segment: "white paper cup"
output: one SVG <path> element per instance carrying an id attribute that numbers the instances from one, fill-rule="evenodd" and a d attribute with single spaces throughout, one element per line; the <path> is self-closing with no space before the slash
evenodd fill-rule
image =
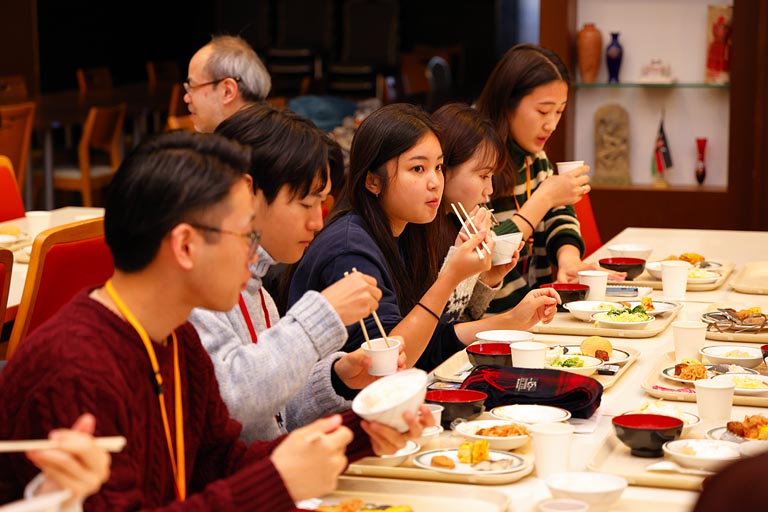
<path id="1" fill-rule="evenodd" d="M 675 362 L 679 363 L 684 359 L 689 359 L 700 360 L 700 349 L 704 348 L 707 324 L 699 321 L 676 321 L 671 323 L 673 334 L 675 357 Z"/>
<path id="2" fill-rule="evenodd" d="M 537 477 L 544 478 L 552 474 L 566 472 L 570 470 L 570 447 L 575 427 L 567 423 L 541 423 L 527 426 L 532 436 L 535 468 Z"/>
<path id="3" fill-rule="evenodd" d="M 375 376 L 384 376 L 394 374 L 397 370 L 398 357 L 400 341 L 398 339 L 389 337 L 388 339 L 389 347 L 383 338 L 370 339 L 370 346 L 368 342 L 362 342 L 361 347 L 366 356 L 371 357 L 372 365 L 369 369 L 368 374 Z"/>
<path id="4" fill-rule="evenodd" d="M 520 232 L 503 235 L 494 236 L 495 244 L 492 254 L 492 264 L 493 266 L 509 263 L 511 262 L 515 252 L 518 248 L 522 239 L 522 233 Z"/>
<path id="5" fill-rule="evenodd" d="M 608 275 L 608 272 L 596 270 L 583 270 L 578 272 L 579 279 L 579 283 L 590 287 L 586 300 L 591 301 L 601 301 L 605 299 Z"/>
<path id="6" fill-rule="evenodd" d="M 442 410 L 444 410 L 444 406 L 437 404 L 425 404 L 430 411 L 435 421 L 435 425 L 441 425 Z"/>
<path id="7" fill-rule="evenodd" d="M 543 368 L 545 364 L 546 351 L 548 347 L 546 344 L 533 341 L 523 341 L 510 344 L 512 363 L 513 367 L 524 368 Z"/>
<path id="8" fill-rule="evenodd" d="M 735 385 L 732 380 L 724 379 L 701 379 L 694 382 L 698 410 L 698 414 L 702 421 L 708 421 L 715 420 L 718 422 L 730 421 Z"/>
<path id="9" fill-rule="evenodd" d="M 52 214 L 50 211 L 27 211 L 25 215 L 27 226 L 27 232 L 31 240 L 34 240 L 40 232 L 44 231 L 50 227 Z"/>
<path id="10" fill-rule="evenodd" d="M 661 261 L 662 286 L 663 292 L 663 298 L 671 300 L 684 300 L 685 296 L 687 281 L 688 271 L 691 266 L 688 262 L 677 260 Z"/>
<path id="11" fill-rule="evenodd" d="M 559 175 L 563 175 L 585 165 L 584 164 L 584 160 L 580 161 L 556 162 L 558 173 Z"/>

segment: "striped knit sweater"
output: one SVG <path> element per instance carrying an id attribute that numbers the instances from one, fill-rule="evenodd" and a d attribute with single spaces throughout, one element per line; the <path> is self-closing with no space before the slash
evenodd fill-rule
<path id="1" fill-rule="evenodd" d="M 579 248 L 580 254 L 584 254 L 584 244 L 580 231 L 580 226 L 572 205 L 551 208 L 541 221 L 534 228 L 532 254 L 528 243 L 521 253 L 521 257 L 516 267 L 505 276 L 504 284 L 489 306 L 489 312 L 494 313 L 504 311 L 518 304 L 529 291 L 553 280 L 553 266 L 557 265 L 556 255 L 559 248 L 565 245 L 573 245 Z M 511 142 L 508 147 L 513 165 L 517 169 L 516 182 L 514 190 L 515 197 L 510 196 L 494 198 L 492 202 L 495 216 L 501 224 L 493 229 L 498 235 L 520 231 L 511 218 L 517 210 L 516 199 L 521 208 L 527 199 L 525 161 L 528 160 L 531 176 L 531 194 L 534 194 L 543 181 L 554 175 L 553 168 L 544 151 L 533 154 L 527 153 L 515 143 Z"/>

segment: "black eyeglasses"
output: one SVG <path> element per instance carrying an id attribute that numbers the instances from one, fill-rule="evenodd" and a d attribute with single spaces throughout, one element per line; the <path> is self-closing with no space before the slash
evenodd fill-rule
<path id="1" fill-rule="evenodd" d="M 188 224 L 197 229 L 222 234 L 228 234 L 240 237 L 246 239 L 249 245 L 248 259 L 251 259 L 255 254 L 260 244 L 261 235 L 257 230 L 252 230 L 247 233 L 240 233 L 232 231 L 204 225 L 192 223 Z"/>
<path id="2" fill-rule="evenodd" d="M 237 82 L 240 82 L 240 77 L 225 77 L 223 78 L 214 80 L 195 85 L 190 84 L 189 80 L 183 82 L 182 84 L 186 92 L 191 94 L 194 90 L 206 86 L 211 85 L 215 85 L 227 79 L 227 78 L 231 78 Z"/>

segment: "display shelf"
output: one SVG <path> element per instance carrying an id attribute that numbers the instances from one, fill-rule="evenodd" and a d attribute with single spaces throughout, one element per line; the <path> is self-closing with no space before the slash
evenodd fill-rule
<path id="1" fill-rule="evenodd" d="M 617 89 L 626 88 L 640 88 L 663 89 L 719 89 L 728 90 L 731 84 L 720 84 L 698 83 L 689 82 L 685 83 L 680 82 L 670 83 L 631 82 L 609 83 L 593 83 L 575 82 L 572 87 L 584 89 L 596 89 L 613 88 Z"/>
<path id="2" fill-rule="evenodd" d="M 728 187 L 714 186 L 680 185 L 669 185 L 665 187 L 661 187 L 645 184 L 637 184 L 635 185 L 616 186 L 606 185 L 593 185 L 590 187 L 594 190 L 616 191 L 633 190 L 631 191 L 674 192 L 689 192 L 694 193 L 698 192 L 715 193 L 728 193 Z"/>

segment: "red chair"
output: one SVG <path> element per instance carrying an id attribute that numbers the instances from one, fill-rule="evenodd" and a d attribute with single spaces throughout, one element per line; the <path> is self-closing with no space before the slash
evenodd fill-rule
<path id="1" fill-rule="evenodd" d="M 599 231 L 596 222 L 589 195 L 584 195 L 581 200 L 574 205 L 575 210 L 580 224 L 581 234 L 586 246 L 584 257 L 589 256 L 603 245 Z"/>
<path id="2" fill-rule="evenodd" d="M 1 330 L 4 322 L 10 286 L 11 277 L 14 258 L 13 257 L 13 253 L 7 249 L 0 249 L 0 330 Z"/>
<path id="3" fill-rule="evenodd" d="M 0 222 L 12 219 L 21 218 L 25 216 L 25 210 L 15 176 L 13 166 L 9 158 L 0 154 Z"/>
<path id="4" fill-rule="evenodd" d="M 103 218 L 97 218 L 73 223 L 48 229 L 37 236 L 32 247 L 29 269 L 13 329 L 10 338 L 6 358 L 9 359 L 27 335 L 49 318 L 83 288 L 103 284 L 112 274 L 114 269 L 111 254 L 105 242 L 103 231 Z"/>

